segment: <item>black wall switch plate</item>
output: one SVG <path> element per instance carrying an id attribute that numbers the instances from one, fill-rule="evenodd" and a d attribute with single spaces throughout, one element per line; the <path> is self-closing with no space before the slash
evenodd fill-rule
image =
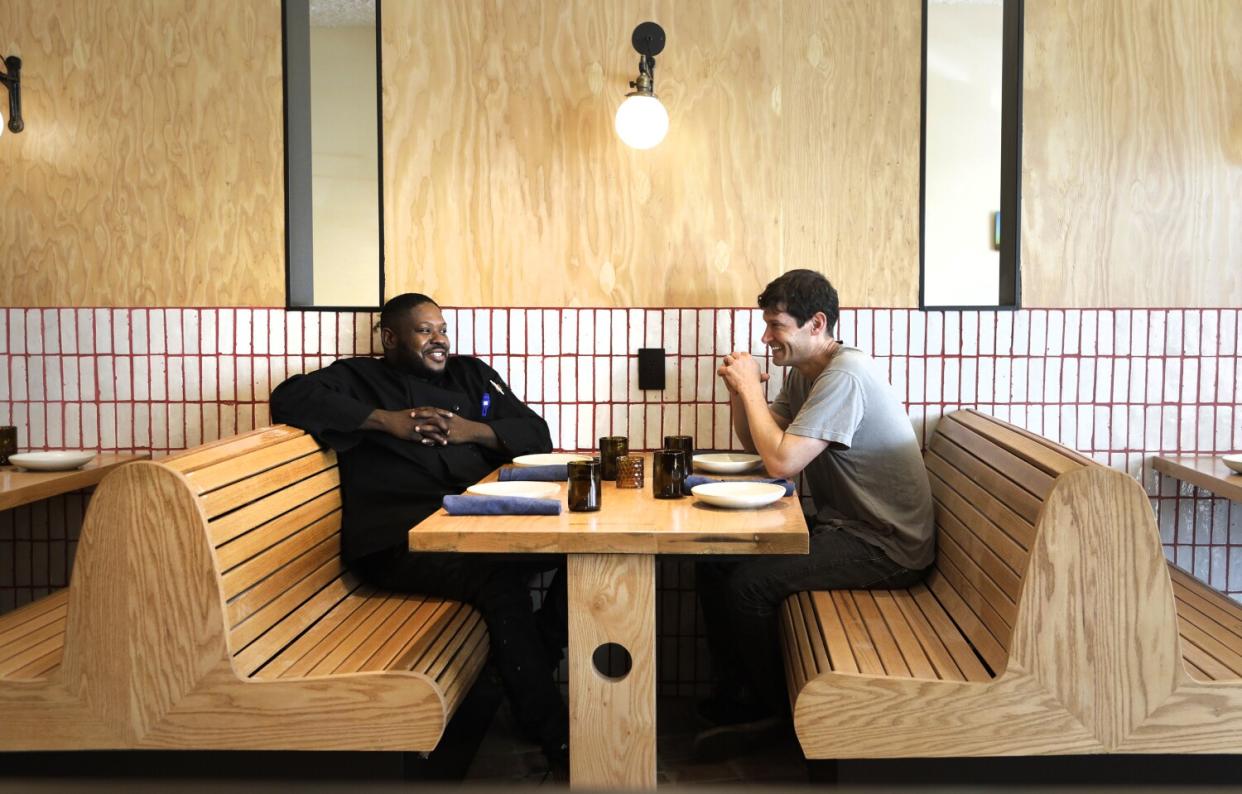
<path id="1" fill-rule="evenodd" d="M 665 352 L 663 348 L 639 348 L 638 353 L 638 386 L 640 390 L 663 390 L 665 386 Z"/>

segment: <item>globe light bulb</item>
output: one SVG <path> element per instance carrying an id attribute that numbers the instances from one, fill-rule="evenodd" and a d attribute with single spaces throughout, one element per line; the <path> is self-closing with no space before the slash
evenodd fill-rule
<path id="1" fill-rule="evenodd" d="M 622 141 L 633 148 L 641 150 L 649 149 L 659 144 L 667 134 L 669 123 L 669 114 L 656 96 L 633 94 L 627 97 L 618 108 L 615 118 L 615 129 Z"/>

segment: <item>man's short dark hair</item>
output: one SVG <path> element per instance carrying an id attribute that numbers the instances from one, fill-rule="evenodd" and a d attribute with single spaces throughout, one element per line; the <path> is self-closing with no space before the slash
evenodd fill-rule
<path id="1" fill-rule="evenodd" d="M 787 272 L 770 282 L 758 297 L 758 305 L 761 309 L 786 312 L 797 321 L 799 326 L 805 325 L 817 312 L 823 312 L 827 319 L 827 331 L 834 335 L 839 317 L 839 302 L 837 292 L 828 279 L 820 273 L 806 269 L 796 269 Z"/>
<path id="2" fill-rule="evenodd" d="M 424 303 L 431 303 L 439 306 L 431 297 L 420 293 L 403 293 L 392 298 L 383 305 L 379 322 L 379 327 L 386 328 L 396 331 L 402 318 L 412 309 Z"/>

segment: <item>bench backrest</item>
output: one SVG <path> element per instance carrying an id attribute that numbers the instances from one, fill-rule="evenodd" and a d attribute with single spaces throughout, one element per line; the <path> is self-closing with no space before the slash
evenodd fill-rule
<path id="1" fill-rule="evenodd" d="M 208 521 L 208 533 L 215 555 L 228 628 L 229 647 L 237 673 L 248 676 L 258 672 L 275 653 L 360 586 L 354 577 L 348 574 L 340 558 L 341 497 L 335 453 L 321 450 L 312 437 L 294 428 L 277 426 L 238 436 L 160 461 L 185 475 L 195 491 Z"/>
<path id="2" fill-rule="evenodd" d="M 1026 575 L 1038 517 L 1058 475 L 1096 464 L 1077 453 L 984 414 L 966 409 L 942 417 L 925 454 L 935 508 L 937 535 L 937 558 L 925 587 L 938 604 L 927 603 L 925 609 L 939 610 L 961 628 L 994 676 L 1007 664 L 1023 581 Z"/>

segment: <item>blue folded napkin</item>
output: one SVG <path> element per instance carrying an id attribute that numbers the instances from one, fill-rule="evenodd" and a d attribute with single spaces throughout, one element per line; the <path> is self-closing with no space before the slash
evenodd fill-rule
<path id="1" fill-rule="evenodd" d="M 523 467 L 519 466 L 509 466 L 501 469 L 498 476 L 498 481 L 538 481 L 563 482 L 568 479 L 567 465 L 563 464 Z"/>
<path id="2" fill-rule="evenodd" d="M 561 502 L 557 499 L 504 496 L 462 495 L 448 495 L 443 498 L 443 507 L 449 515 L 459 516 L 464 515 L 559 515 L 561 511 Z"/>
<path id="3" fill-rule="evenodd" d="M 683 493 L 690 494 L 693 487 L 703 484 L 721 482 L 755 482 L 782 485 L 785 489 L 785 496 L 791 496 L 794 492 L 795 487 L 793 482 L 787 479 L 779 478 L 749 478 L 727 479 L 713 478 L 700 475 L 690 475 L 685 478 L 683 485 Z"/>

